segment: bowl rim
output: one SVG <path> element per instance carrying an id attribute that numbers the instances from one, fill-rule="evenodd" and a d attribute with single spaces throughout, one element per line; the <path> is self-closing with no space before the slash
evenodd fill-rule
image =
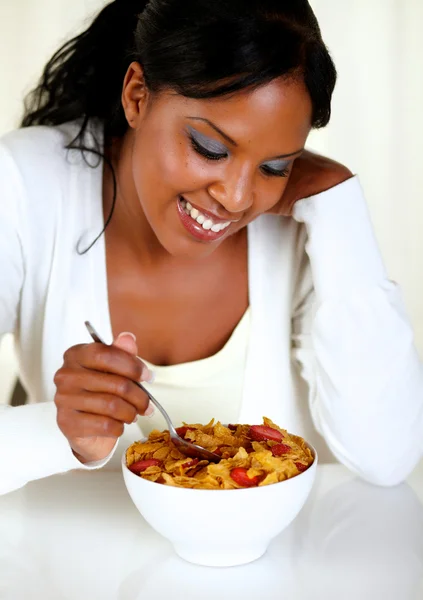
<path id="1" fill-rule="evenodd" d="M 198 489 L 167 485 L 147 480 L 132 472 L 126 464 L 126 456 L 127 448 L 123 453 L 121 460 L 122 470 L 126 472 L 130 478 L 132 477 L 137 480 L 142 480 L 144 485 L 145 484 L 155 485 L 157 490 L 157 486 L 168 489 L 179 490 L 176 493 L 187 491 L 192 491 L 205 493 L 210 492 L 239 492 L 243 493 L 250 492 L 257 493 L 257 490 L 272 488 L 276 485 L 280 484 L 284 484 L 288 485 L 288 483 L 297 480 L 302 476 L 308 473 L 312 470 L 315 471 L 318 463 L 318 454 L 315 448 L 308 442 L 306 442 L 307 447 L 311 450 L 314 459 L 309 468 L 295 476 L 282 481 L 264 486 L 256 486 L 247 488 L 225 489 Z M 138 441 L 143 441 L 149 439 L 145 436 Z"/>

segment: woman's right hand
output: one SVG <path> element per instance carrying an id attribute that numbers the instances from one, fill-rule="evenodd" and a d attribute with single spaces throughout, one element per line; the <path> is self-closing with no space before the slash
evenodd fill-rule
<path id="1" fill-rule="evenodd" d="M 107 457 L 124 430 L 124 425 L 134 422 L 138 415 L 149 414 L 153 409 L 149 405 L 148 397 L 133 381 L 151 381 L 152 375 L 148 369 L 137 357 L 137 347 L 135 338 L 132 334 L 122 333 L 115 340 L 111 346 L 95 343 L 73 346 L 65 352 L 63 366 L 57 371 L 54 380 L 57 389 L 55 399 L 58 426 L 67 439 L 76 457 L 83 463 L 101 460 Z"/>

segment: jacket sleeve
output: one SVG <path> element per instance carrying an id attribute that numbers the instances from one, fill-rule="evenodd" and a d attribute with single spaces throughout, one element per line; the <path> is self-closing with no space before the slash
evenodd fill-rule
<path id="1" fill-rule="evenodd" d="M 82 465 L 73 454 L 68 442 L 59 429 L 56 422 L 56 407 L 53 401 L 17 407 L 0 405 L 0 494 L 12 491 L 24 485 L 29 481 L 77 468 L 84 469 L 98 468 L 107 463 L 113 452 L 104 461 Z M 25 276 L 25 253 L 21 230 L 24 217 L 21 213 L 25 191 L 23 183 L 13 158 L 4 144 L 0 143 L 0 340 L 4 333 L 14 332 L 19 325 L 20 298 Z"/>
<path id="2" fill-rule="evenodd" d="M 294 208 L 294 219 L 306 225 L 308 265 L 303 268 L 302 289 L 295 307 L 293 322 L 293 354 L 310 389 L 309 403 L 314 424 L 338 460 L 365 479 L 379 485 L 394 485 L 404 480 L 411 472 L 423 454 L 423 368 L 414 344 L 412 328 L 406 314 L 398 286 L 388 279 L 373 232 L 367 208 L 358 179 L 354 177 L 322 194 L 299 201 Z"/>
<path id="3" fill-rule="evenodd" d="M 0 406 L 0 495 L 16 490 L 31 481 L 76 469 L 83 469 L 87 470 L 101 468 L 111 459 L 117 446 L 117 443 L 110 455 L 103 460 L 86 464 L 82 464 L 74 455 L 67 440 L 61 432 L 56 423 L 56 407 L 53 401 L 16 407 Z"/>

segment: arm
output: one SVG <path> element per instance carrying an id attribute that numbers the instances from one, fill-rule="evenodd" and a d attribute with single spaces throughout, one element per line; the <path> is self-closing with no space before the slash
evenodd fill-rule
<path id="1" fill-rule="evenodd" d="M 413 333 L 405 311 L 398 287 L 388 280 L 373 233 L 365 201 L 357 178 L 352 178 L 321 194 L 296 202 L 293 212 L 294 219 L 305 224 L 308 235 L 307 251 L 310 261 L 311 275 L 304 274 L 303 291 L 294 316 L 294 356 L 299 362 L 310 389 L 310 408 L 315 425 L 339 460 L 365 479 L 380 485 L 393 485 L 405 480 L 423 454 L 423 369 L 413 343 Z"/>
<path id="2" fill-rule="evenodd" d="M 107 462 L 111 455 L 102 461 L 82 465 L 73 454 L 68 442 L 57 426 L 56 419 L 56 405 L 52 402 L 16 407 L 0 406 L 0 494 L 8 492 L 25 485 L 28 481 L 77 468 L 98 468 Z M 22 230 L 25 215 L 21 212 L 24 205 L 25 190 L 14 160 L 4 145 L 0 142 L 0 338 L 7 332 L 14 332 L 18 326 L 20 298 L 25 276 L 25 247 Z"/>
<path id="3" fill-rule="evenodd" d="M 65 472 L 75 469 L 96 469 L 101 467 L 109 461 L 115 450 L 104 460 L 82 465 L 72 452 L 68 442 L 57 426 L 56 417 L 56 405 L 52 402 L 41 403 L 16 407 L 0 406 L 0 495 L 10 492 L 23 486 L 30 481 Z"/>

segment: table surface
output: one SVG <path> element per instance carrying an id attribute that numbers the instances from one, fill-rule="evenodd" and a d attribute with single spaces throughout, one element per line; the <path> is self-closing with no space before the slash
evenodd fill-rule
<path id="1" fill-rule="evenodd" d="M 416 469 L 407 484 L 391 488 L 380 488 L 362 482 L 340 465 L 321 465 L 318 470 L 315 486 L 305 507 L 289 528 L 274 540 L 265 556 L 251 564 L 239 567 L 222 569 L 193 566 L 177 557 L 168 542 L 150 528 L 137 511 L 127 493 L 120 470 L 116 468 L 92 472 L 77 471 L 31 483 L 24 488 L 0 498 L 0 599 L 5 600 L 136 600 L 140 599 L 229 600 L 269 599 L 300 600 L 423 600 L 423 468 Z M 257 520 L 265 506 L 257 506 L 257 513 L 250 517 Z"/>

